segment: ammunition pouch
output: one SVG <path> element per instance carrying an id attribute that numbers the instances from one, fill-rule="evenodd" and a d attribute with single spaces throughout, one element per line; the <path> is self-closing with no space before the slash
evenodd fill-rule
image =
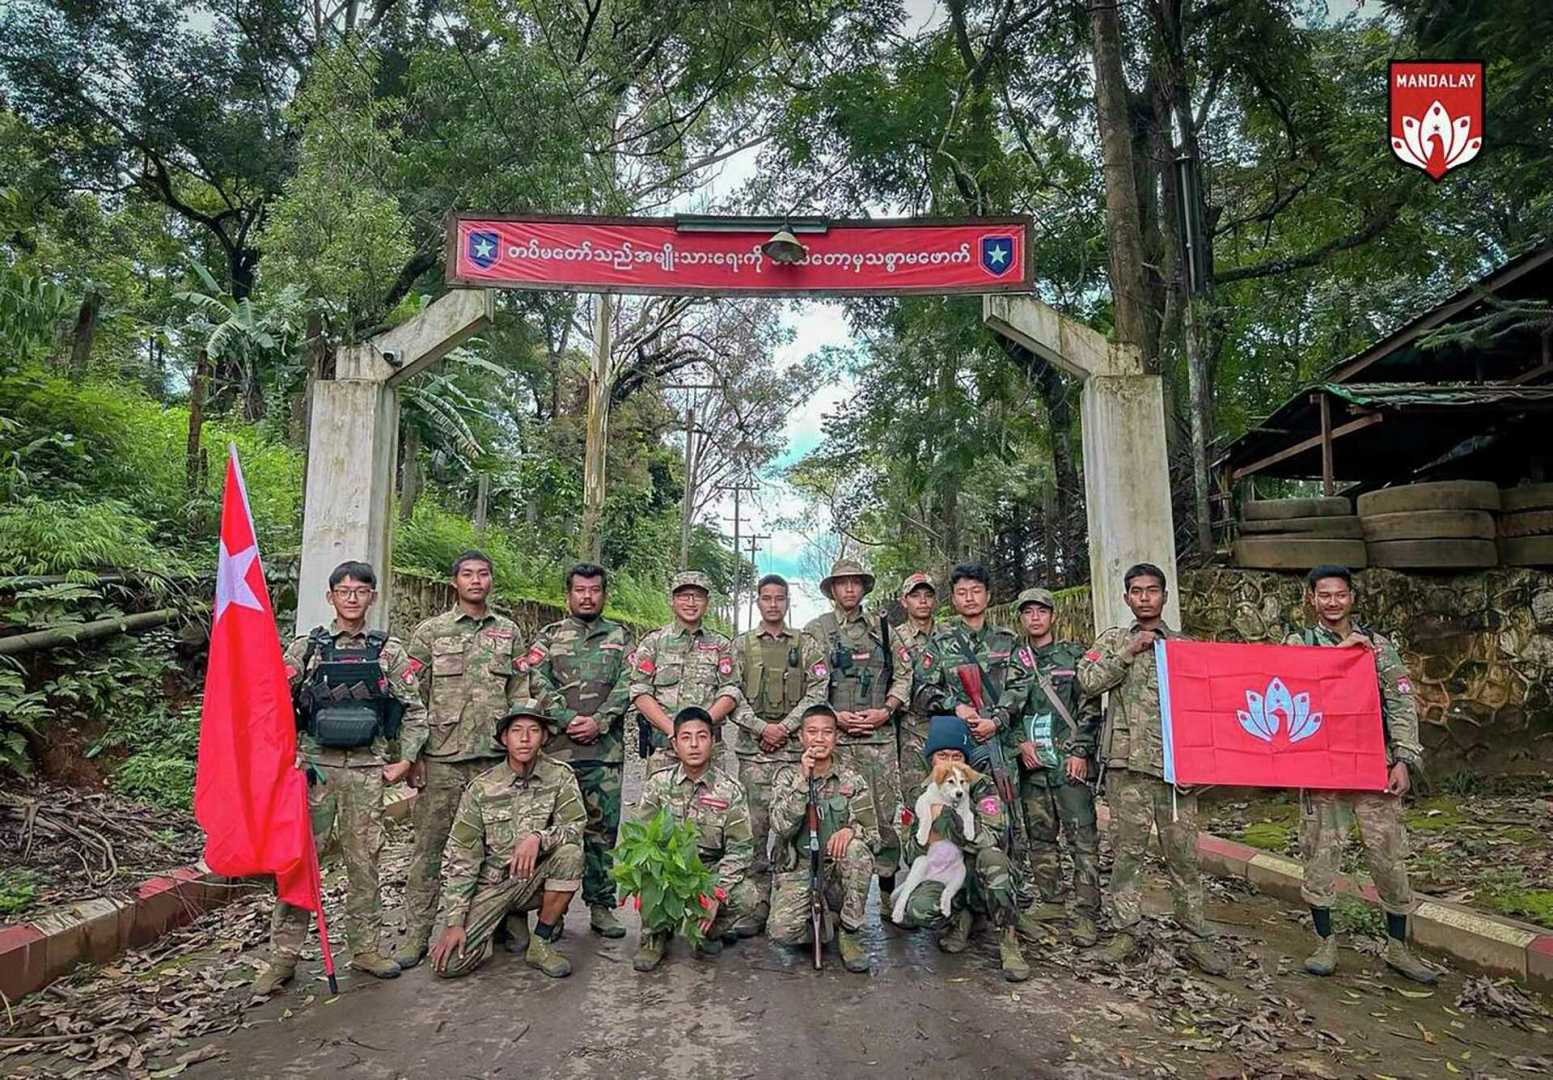
<path id="1" fill-rule="evenodd" d="M 322 658 L 309 670 L 298 696 L 297 722 L 299 730 L 304 731 L 323 748 L 352 749 L 370 746 L 377 738 L 394 739 L 400 733 L 403 705 L 388 691 L 387 676 L 378 660 L 387 636 L 375 631 L 368 634 L 365 649 L 339 650 L 330 636 L 320 628 L 311 635 L 303 669 L 317 650 Z"/>

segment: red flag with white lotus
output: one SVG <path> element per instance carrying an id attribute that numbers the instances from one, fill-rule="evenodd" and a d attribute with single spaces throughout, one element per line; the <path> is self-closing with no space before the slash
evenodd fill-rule
<path id="1" fill-rule="evenodd" d="M 223 502 L 218 571 L 203 703 L 194 800 L 195 817 L 206 834 L 205 860 L 214 872 L 229 876 L 275 875 L 280 900 L 316 912 L 320 906 L 316 861 L 308 812 L 306 777 L 296 766 L 296 734 L 291 694 L 235 446 L 229 456 Z"/>
<path id="2" fill-rule="evenodd" d="M 1166 639 L 1155 642 L 1163 731 L 1165 780 L 1182 786 L 1215 785 L 1382 791 L 1387 785 L 1386 747 L 1374 654 L 1363 646 L 1343 648 L 1216 643 Z"/>

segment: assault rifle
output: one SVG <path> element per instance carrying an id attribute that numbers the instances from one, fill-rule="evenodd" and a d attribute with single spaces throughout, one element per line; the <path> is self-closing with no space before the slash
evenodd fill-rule
<path id="1" fill-rule="evenodd" d="M 819 820 L 819 783 L 817 778 L 811 776 L 809 782 L 806 821 L 809 837 L 810 885 L 810 916 L 813 945 L 813 961 L 815 970 L 820 970 L 824 927 L 824 905 L 821 866 L 821 844 Z"/>
<path id="2" fill-rule="evenodd" d="M 1014 815 L 1017 806 L 1015 792 L 1003 753 L 1000 736 L 996 731 L 988 742 L 995 785 L 1005 806 L 1005 842 L 1010 853 L 1014 851 Z M 984 698 L 982 671 L 978 663 L 959 664 L 955 670 L 963 689 L 979 716 L 983 714 Z"/>

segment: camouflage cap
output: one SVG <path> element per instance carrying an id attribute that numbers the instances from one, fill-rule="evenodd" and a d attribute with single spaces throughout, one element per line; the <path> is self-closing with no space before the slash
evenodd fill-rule
<path id="1" fill-rule="evenodd" d="M 547 723 L 553 720 L 538 700 L 531 698 L 516 698 L 503 715 L 497 719 L 495 727 L 495 739 L 500 743 L 506 730 L 514 720 L 520 717 L 534 718 L 540 721 L 542 730 L 548 732 Z"/>
<path id="2" fill-rule="evenodd" d="M 902 582 L 899 593 L 900 598 L 904 598 L 919 587 L 925 587 L 936 594 L 936 587 L 931 577 L 926 572 L 916 572 L 907 576 Z"/>
<path id="3" fill-rule="evenodd" d="M 1015 611 L 1022 611 L 1024 607 L 1030 604 L 1040 604 L 1050 610 L 1055 611 L 1055 601 L 1051 590 L 1036 587 L 1024 590 L 1018 596 L 1015 606 Z"/>
<path id="4" fill-rule="evenodd" d="M 876 577 L 865 570 L 860 563 L 852 559 L 842 558 L 834 563 L 829 574 L 819 582 L 820 591 L 828 598 L 832 597 L 831 586 L 838 578 L 857 577 L 863 581 L 865 595 L 873 590 L 876 583 Z"/>
<path id="5" fill-rule="evenodd" d="M 685 588 L 699 588 L 710 595 L 712 591 L 710 580 L 706 574 L 698 571 L 681 571 L 672 577 L 668 591 L 672 595 Z"/>

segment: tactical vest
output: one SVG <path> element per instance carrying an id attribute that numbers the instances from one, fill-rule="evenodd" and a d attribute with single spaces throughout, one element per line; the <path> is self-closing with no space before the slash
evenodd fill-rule
<path id="1" fill-rule="evenodd" d="M 391 739 L 398 736 L 403 705 L 391 694 L 379 658 L 388 636 L 380 631 L 368 631 L 363 649 L 339 649 L 327 629 L 319 626 L 312 631 L 302 665 L 307 673 L 298 693 L 297 726 L 325 748 L 349 749 L 370 746 L 379 735 Z M 308 665 L 316 651 L 320 661 L 309 670 Z"/>
<path id="2" fill-rule="evenodd" d="M 802 652 L 798 640 L 786 637 L 770 638 L 753 631 L 745 641 L 745 661 L 746 697 L 758 718 L 768 723 L 778 723 L 786 717 L 802 698 L 805 674 L 802 665 Z"/>
<path id="3" fill-rule="evenodd" d="M 859 711 L 883 706 L 889 692 L 891 659 L 882 645 L 871 632 L 877 624 L 865 617 L 862 623 L 870 632 L 862 643 L 854 650 L 842 636 L 839 619 L 831 612 L 827 633 L 831 676 L 829 702 L 837 711 Z"/>

